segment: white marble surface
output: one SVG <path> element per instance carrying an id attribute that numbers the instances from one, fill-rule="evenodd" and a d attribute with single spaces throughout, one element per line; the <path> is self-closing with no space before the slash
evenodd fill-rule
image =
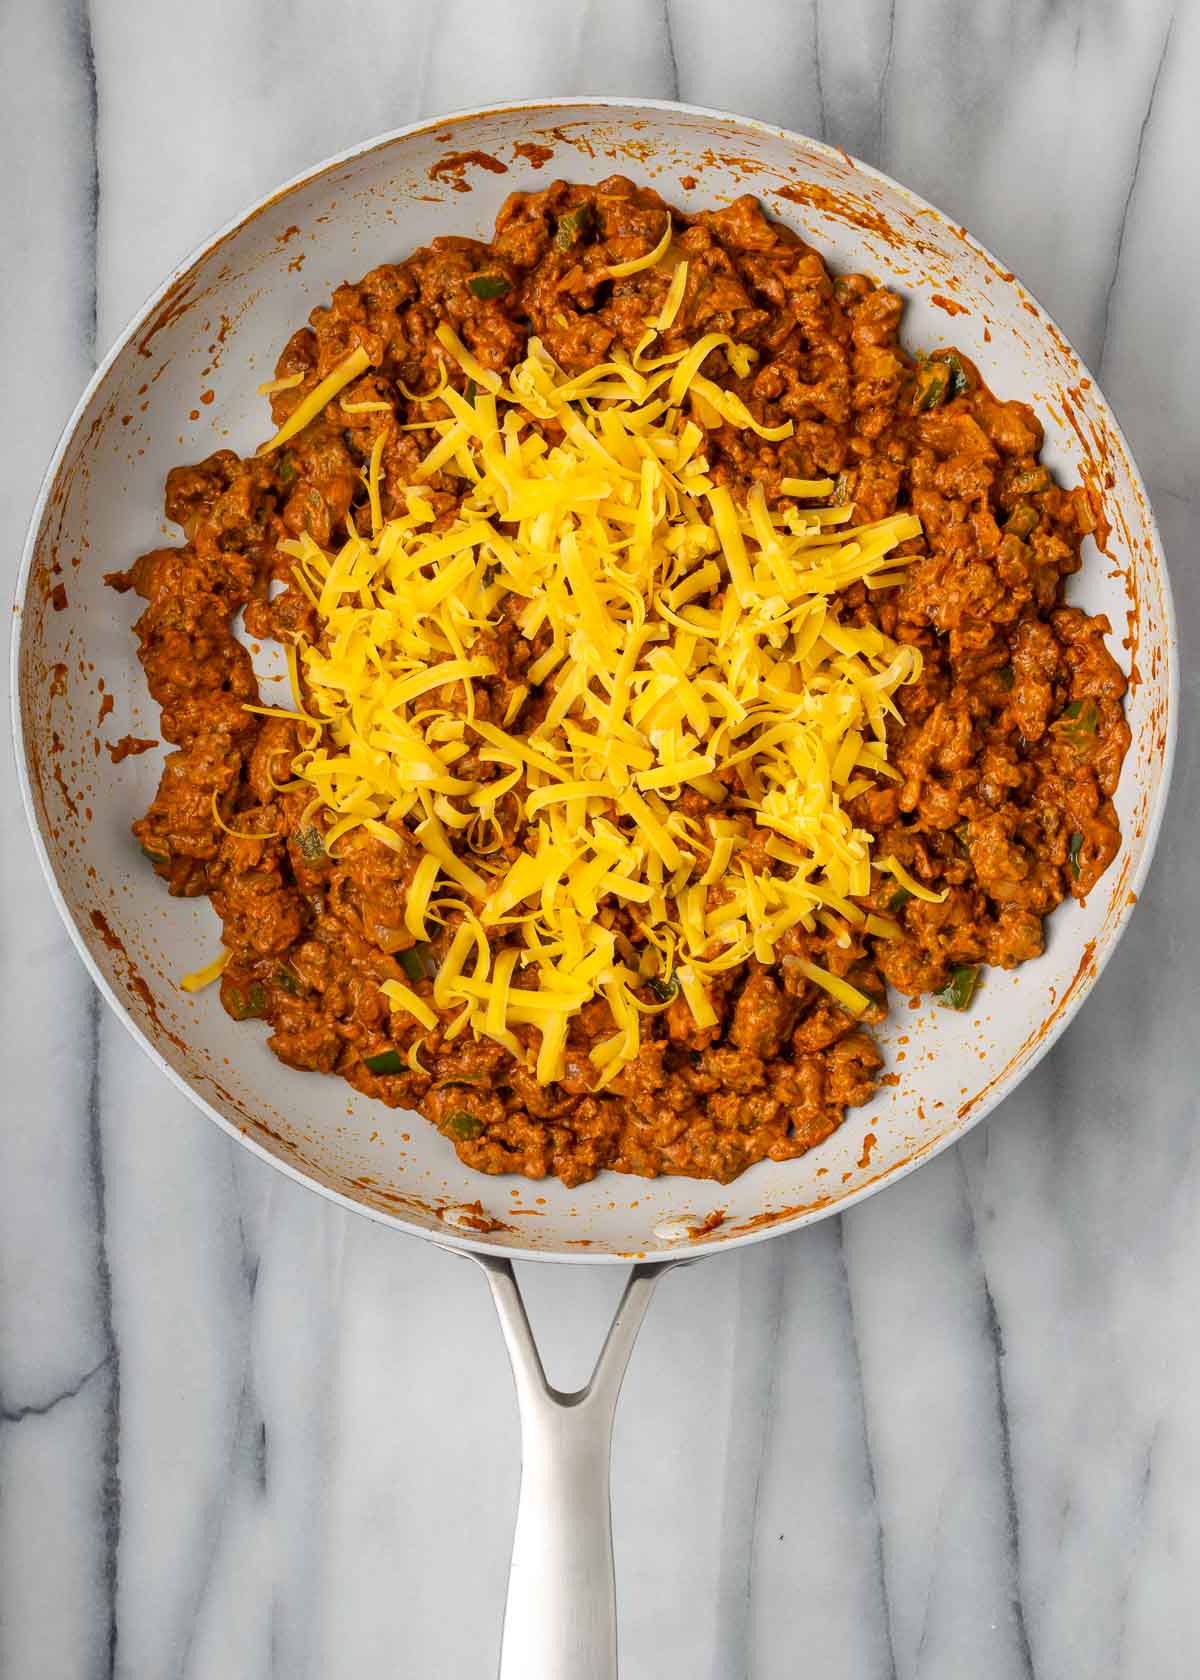
<path id="1" fill-rule="evenodd" d="M 917 1677 L 929 1680 L 1193 1680 L 1200 1667 L 1200 1156 L 1197 1151 L 1198 694 L 1188 675 L 1176 788 L 1154 874 L 1131 930 L 1079 1022 L 1022 1088 L 958 1150 L 840 1220 L 668 1277 L 635 1354 L 620 1412 L 613 1476 L 624 1671 L 629 1680 Z M 0 1673 L 8 1680 L 463 1677 L 494 1672 L 519 1452 L 511 1386 L 484 1284 L 471 1266 L 334 1210 L 247 1157 L 183 1102 L 99 1007 L 41 886 L 5 760 L 0 936 Z M 1113 400 L 1147 477 L 1170 550 L 1186 658 L 1200 625 L 1192 523 L 1200 513 L 1197 161 L 1200 5 L 1141 0 L 667 0 L 374 0 L 339 8 L 323 0 L 9 0 L 0 10 L 0 552 L 11 575 L 41 467 L 93 362 L 173 261 L 249 199 L 328 152 L 423 114 L 532 93 L 622 91 L 741 109 L 838 142 L 916 187 L 1003 255 L 1065 326 Z M 610 1274 L 540 1267 L 525 1278 L 555 1377 L 581 1377 L 620 1280 Z"/>

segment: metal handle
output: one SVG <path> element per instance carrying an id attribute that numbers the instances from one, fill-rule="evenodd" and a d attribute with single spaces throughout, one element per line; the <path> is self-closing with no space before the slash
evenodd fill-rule
<path id="1" fill-rule="evenodd" d="M 513 1370 L 521 1421 L 522 1473 L 501 1649 L 499 1680 L 617 1680 L 616 1608 L 610 1508 L 610 1453 L 616 1402 L 632 1348 L 659 1275 L 675 1262 L 634 1266 L 588 1385 L 574 1393 L 563 1393 L 548 1383 L 513 1269 L 507 1260 L 474 1255 L 487 1273 Z"/>

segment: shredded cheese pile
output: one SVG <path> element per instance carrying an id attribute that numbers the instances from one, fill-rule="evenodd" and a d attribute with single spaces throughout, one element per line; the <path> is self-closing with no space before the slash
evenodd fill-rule
<path id="1" fill-rule="evenodd" d="M 787 929 L 900 931 L 852 902 L 871 891 L 870 835 L 854 827 L 845 805 L 888 776 L 885 725 L 897 687 L 918 677 L 920 654 L 874 630 L 841 622 L 832 596 L 856 580 L 883 588 L 904 575 L 895 547 L 921 530 L 908 513 L 850 530 L 848 506 L 769 507 L 760 484 L 741 506 L 708 469 L 705 429 L 724 423 L 779 441 L 792 426 L 763 427 L 739 399 L 700 371 L 717 349 L 743 374 L 756 353 L 715 332 L 675 355 L 647 354 L 679 308 L 687 272 L 679 263 L 663 309 L 635 352 L 568 379 L 535 337 L 505 385 L 443 324 L 442 347 L 474 384 L 473 401 L 444 383 L 426 454 L 399 517 L 383 519 L 380 492 L 383 428 L 366 473 L 372 529 L 327 554 L 308 536 L 282 545 L 321 617 L 320 643 L 290 650 L 299 717 L 313 726 L 293 766 L 326 814 L 326 847 L 358 829 L 397 850 L 421 849 L 404 919 L 416 942 L 454 928 L 428 997 L 396 980 L 383 985 L 392 1007 L 452 1039 L 469 1030 L 501 1043 L 547 1083 L 562 1075 L 571 1019 L 596 998 L 606 1001 L 615 1031 L 589 1053 L 602 1087 L 638 1054 L 640 1016 L 668 1007 L 679 989 L 699 1029 L 717 1023 L 705 980 L 755 957 L 768 964 Z M 438 526 L 421 484 L 439 469 L 460 479 L 464 495 L 454 519 Z M 508 620 L 534 653 L 526 666 L 501 673 L 487 651 L 492 632 Z M 802 972 L 857 1014 L 870 1000 L 844 980 L 798 958 Z M 809 503 L 829 498 L 833 481 L 783 480 L 783 495 Z M 337 369 L 311 397 L 345 387 Z"/>

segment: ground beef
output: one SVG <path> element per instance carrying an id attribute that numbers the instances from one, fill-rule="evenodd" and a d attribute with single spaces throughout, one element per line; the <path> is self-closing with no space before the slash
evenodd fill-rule
<path id="1" fill-rule="evenodd" d="M 1130 735 L 1123 714 L 1124 678 L 1105 645 L 1109 624 L 1063 603 L 1094 516 L 1086 493 L 1059 487 L 1038 460 L 1043 428 L 1028 406 L 994 397 L 965 356 L 944 348 L 916 358 L 900 344 L 901 298 L 862 274 L 831 275 L 820 256 L 748 198 L 690 219 L 673 210 L 677 246 L 688 262 L 686 294 L 662 348 L 678 351 L 704 333 L 721 331 L 759 351 L 743 377 L 716 350 L 704 367 L 769 425 L 790 418 L 794 435 L 775 445 L 726 425 L 708 435 L 713 476 L 739 498 L 756 482 L 776 502 L 781 478 L 832 476 L 860 522 L 911 509 L 923 522 L 902 585 L 872 592 L 856 584 L 840 600 L 844 617 L 921 649 L 923 676 L 900 693 L 888 751 L 898 776 L 859 795 L 851 815 L 919 880 L 947 895 L 931 905 L 884 877 L 860 908 L 896 923 L 892 936 L 789 933 L 771 969 L 753 961 L 710 988 L 718 1024 L 699 1030 L 681 996 L 645 1019 L 640 1056 L 598 1093 L 588 1050 L 614 1031 L 605 1003 L 590 1004 L 571 1026 L 563 1079 L 545 1088 L 498 1043 L 419 1033 L 387 1008 L 379 984 L 403 978 L 428 999 L 442 942 L 415 951 L 402 914 L 419 849 L 400 828 L 400 851 L 353 832 L 328 856 L 304 786 L 289 785 L 296 725 L 246 712 L 258 689 L 235 620 L 259 637 L 313 636 L 316 616 L 276 544 L 304 532 L 329 545 L 364 501 L 362 470 L 383 427 L 382 511 L 400 512 L 424 434 L 395 428 L 445 410 L 416 400 L 447 376 L 460 391 L 467 383 L 434 335 L 448 321 L 483 365 L 503 374 L 519 360 L 532 330 L 569 373 L 634 348 L 665 297 L 668 276 L 652 269 L 613 281 L 606 269 L 656 246 L 668 208 L 656 194 L 615 176 L 596 187 L 557 182 L 505 202 L 490 245 L 452 236 L 340 288 L 285 345 L 276 373 L 301 379 L 271 398 L 276 425 L 356 346 L 372 364 L 343 399 L 388 406 L 347 413 L 335 401 L 282 451 L 243 460 L 227 450 L 168 474 L 165 511 L 184 531 L 184 545 L 152 551 L 111 580 L 146 600 L 135 633 L 170 753 L 155 800 L 133 830 L 173 895 L 210 894 L 231 953 L 220 996 L 231 1015 L 269 1022 L 271 1049 L 290 1067 L 342 1075 L 368 1096 L 423 1112 L 476 1170 L 582 1182 L 602 1169 L 730 1180 L 757 1160 L 792 1158 L 819 1143 L 875 1091 L 882 1059 L 867 1029 L 885 1015 L 888 984 L 907 996 L 938 990 L 967 965 L 1015 966 L 1042 951 L 1044 918 L 1066 895 L 1086 896 L 1114 856 L 1121 837 L 1112 801 Z M 478 692 L 492 715 L 501 716 L 537 649 L 505 622 L 483 644 L 498 674 Z M 799 973 L 800 958 L 820 964 L 877 1000 L 858 1022 Z M 454 512 L 460 480 L 436 473 L 424 490 L 440 515 Z M 470 281 L 482 271 L 495 279 L 480 298 Z"/>

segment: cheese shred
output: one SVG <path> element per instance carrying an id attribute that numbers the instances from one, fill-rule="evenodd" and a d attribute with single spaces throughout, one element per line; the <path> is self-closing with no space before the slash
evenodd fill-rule
<path id="1" fill-rule="evenodd" d="M 792 423 L 769 424 L 716 381 L 718 353 L 738 372 L 750 368 L 755 352 L 713 333 L 682 353 L 646 359 L 654 338 L 676 321 L 688 280 L 682 261 L 638 350 L 570 380 L 537 338 L 504 380 L 443 324 L 436 333 L 448 364 L 474 385 L 473 402 L 446 383 L 416 484 L 386 486 L 398 517 L 383 518 L 381 431 L 368 461 L 370 529 L 328 553 L 307 536 L 282 542 L 319 611 L 319 639 L 296 645 L 297 706 L 322 729 L 291 767 L 327 814 L 326 846 L 394 842 L 418 857 L 406 898 L 405 928 L 418 941 L 447 935 L 430 996 L 392 980 L 380 987 L 397 1016 L 450 1039 L 467 1030 L 506 1046 L 544 1084 L 561 1077 L 574 1020 L 585 1006 L 603 1005 L 613 1026 L 589 1051 L 598 1090 L 639 1056 L 641 1018 L 678 998 L 700 1030 L 718 1026 L 717 978 L 751 958 L 769 964 L 792 929 L 847 944 L 852 926 L 894 937 L 898 924 L 863 912 L 874 864 L 918 897 L 933 897 L 856 827 L 846 807 L 891 770 L 886 729 L 896 689 L 920 676 L 920 652 L 840 616 L 837 595 L 852 584 L 903 577 L 901 545 L 920 535 L 920 521 L 903 513 L 855 529 L 848 509 L 829 507 L 830 479 L 786 479 L 772 503 L 757 484 L 744 498 L 711 474 L 704 433 L 713 423 L 782 440 Z M 367 365 L 358 350 L 305 398 L 267 449 L 291 437 Z M 873 1000 L 819 965 L 797 957 L 802 974 L 857 1017 Z M 439 489 L 456 485 L 457 511 L 437 519 L 423 483 L 436 475 Z M 662 262 L 670 248 L 670 222 L 653 252 L 607 271 L 626 275 Z"/>
<path id="2" fill-rule="evenodd" d="M 203 989 L 218 979 L 230 961 L 232 953 L 224 948 L 217 957 L 199 969 L 183 976 L 179 983 L 182 990 L 192 993 Z"/>
<path id="3" fill-rule="evenodd" d="M 347 384 L 365 372 L 370 365 L 367 352 L 360 346 L 353 351 L 302 400 L 269 442 L 257 452 L 261 457 L 269 454 L 303 430 Z"/>

